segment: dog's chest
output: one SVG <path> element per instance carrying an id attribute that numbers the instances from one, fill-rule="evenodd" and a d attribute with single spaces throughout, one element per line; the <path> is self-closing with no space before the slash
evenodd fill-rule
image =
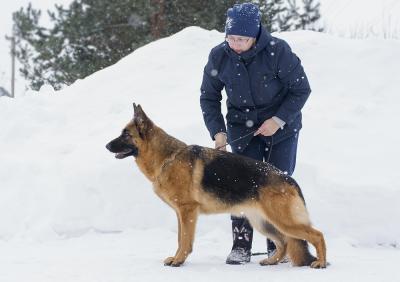
<path id="1" fill-rule="evenodd" d="M 153 184 L 153 190 L 157 196 L 167 204 L 173 208 L 175 209 L 176 207 L 178 202 L 178 198 L 174 195 L 168 191 L 169 190 L 165 187 L 166 186 L 156 182 L 154 183 Z"/>

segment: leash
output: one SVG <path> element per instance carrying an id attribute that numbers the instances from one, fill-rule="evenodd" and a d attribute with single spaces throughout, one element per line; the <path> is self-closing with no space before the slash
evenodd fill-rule
<path id="1" fill-rule="evenodd" d="M 269 162 L 272 150 L 273 144 L 273 134 L 271 137 L 271 143 L 269 149 L 268 157 L 266 161 L 268 164 Z"/>
<path id="2" fill-rule="evenodd" d="M 230 145 L 250 135 L 255 133 L 258 130 L 254 130 L 249 133 L 245 135 L 231 141 L 232 142 L 227 142 L 223 145 L 221 145 L 215 148 L 217 150 L 218 150 L 228 145 Z M 269 148 L 269 150 L 268 157 L 266 161 L 267 163 L 269 162 L 272 150 L 273 142 L 273 136 L 269 136 L 271 137 L 271 144 Z"/>
<path id="3" fill-rule="evenodd" d="M 257 130 L 257 129 L 253 131 L 252 131 L 249 133 L 245 135 L 233 140 L 229 142 L 227 142 L 223 145 L 221 145 L 215 148 L 216 149 L 218 150 L 228 145 L 230 145 L 250 135 L 255 133 Z"/>
<path id="4" fill-rule="evenodd" d="M 251 256 L 268 255 L 268 252 L 254 252 L 256 253 L 251 253 Z"/>

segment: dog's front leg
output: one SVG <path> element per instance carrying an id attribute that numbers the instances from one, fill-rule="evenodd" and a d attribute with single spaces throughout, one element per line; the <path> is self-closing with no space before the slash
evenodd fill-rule
<path id="1" fill-rule="evenodd" d="M 183 264 L 187 257 L 192 251 L 195 230 L 198 214 L 198 210 L 197 206 L 193 205 L 185 205 L 181 206 L 177 212 L 178 222 L 178 248 L 174 257 L 169 257 L 163 261 L 165 265 L 175 266 L 179 266 Z"/>
<path id="2" fill-rule="evenodd" d="M 166 258 L 164 261 L 164 265 L 171 265 L 174 260 L 175 257 L 179 252 L 179 251 L 181 244 L 181 226 L 180 217 L 178 212 L 176 212 L 177 219 L 178 225 L 178 248 L 176 252 L 175 256 L 171 257 Z"/>

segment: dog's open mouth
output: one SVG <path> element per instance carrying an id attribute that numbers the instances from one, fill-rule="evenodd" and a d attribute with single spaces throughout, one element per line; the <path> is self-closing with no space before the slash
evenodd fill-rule
<path id="1" fill-rule="evenodd" d="M 128 144 L 122 141 L 121 142 L 121 137 L 118 137 L 107 144 L 106 147 L 109 151 L 115 154 L 115 158 L 120 159 L 127 158 L 125 157 L 132 156 L 137 157 L 138 155 L 138 147 L 137 147 L 133 144 Z"/>
<path id="2" fill-rule="evenodd" d="M 130 156 L 134 156 L 135 154 L 135 150 L 133 149 L 126 149 L 123 151 L 115 154 L 115 158 L 120 159 L 126 158 L 126 157 Z"/>

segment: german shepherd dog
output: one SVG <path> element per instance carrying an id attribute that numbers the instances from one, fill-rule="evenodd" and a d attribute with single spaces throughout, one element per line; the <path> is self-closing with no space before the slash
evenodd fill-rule
<path id="1" fill-rule="evenodd" d="M 124 128 L 121 135 L 106 145 L 107 149 L 115 154 L 116 158 L 121 159 L 131 156 L 135 157 L 137 165 L 147 178 L 152 182 L 155 193 L 176 212 L 178 223 L 178 248 L 174 256 L 165 259 L 164 264 L 170 266 L 181 266 L 192 251 L 196 222 L 199 214 L 228 213 L 247 217 L 254 228 L 272 240 L 278 248 L 272 257 L 260 261 L 260 265 L 273 265 L 279 263 L 287 254 L 295 267 L 308 265 L 314 268 L 325 268 L 327 264 L 326 259 L 326 248 L 323 234 L 312 227 L 301 190 L 295 180 L 269 164 L 227 152 L 195 145 L 188 145 L 169 135 L 150 120 L 141 107 L 134 104 L 134 117 Z M 307 241 L 316 248 L 317 259 L 309 253 Z"/>

